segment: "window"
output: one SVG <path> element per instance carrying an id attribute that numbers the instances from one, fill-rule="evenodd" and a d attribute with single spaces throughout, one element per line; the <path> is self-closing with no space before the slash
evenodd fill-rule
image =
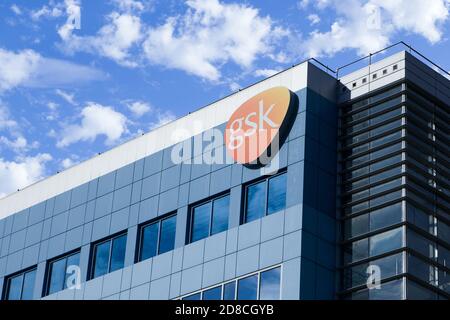
<path id="1" fill-rule="evenodd" d="M 232 282 L 227 283 L 224 285 L 224 289 L 223 300 L 235 300 L 236 292 L 236 282 L 234 281 Z"/>
<path id="2" fill-rule="evenodd" d="M 280 299 L 280 272 L 281 272 L 280 268 L 276 268 L 261 273 L 260 278 L 260 287 L 259 300 L 276 300 Z"/>
<path id="3" fill-rule="evenodd" d="M 76 252 L 54 260 L 49 263 L 47 273 L 46 296 L 62 290 L 67 289 L 67 281 L 69 277 L 73 275 L 73 270 L 72 272 L 71 267 L 75 266 L 79 266 L 80 253 Z"/>
<path id="4" fill-rule="evenodd" d="M 152 222 L 141 227 L 140 232 L 140 238 L 138 252 L 138 261 L 142 261 L 157 255 L 173 250 L 175 241 L 176 221 L 176 215 L 172 215 L 172 216 Z"/>
<path id="5" fill-rule="evenodd" d="M 4 295 L 4 300 L 30 300 L 33 298 L 36 272 L 36 268 L 32 269 L 13 276 L 11 276 L 5 279 L 6 283 L 6 289 Z"/>
<path id="6" fill-rule="evenodd" d="M 258 275 L 253 275 L 239 280 L 238 282 L 238 286 L 237 299 L 240 300 L 257 300 L 257 296 L 258 290 L 257 291 L 258 283 Z"/>
<path id="7" fill-rule="evenodd" d="M 210 289 L 204 291 L 202 296 L 202 300 L 221 300 L 222 298 L 222 288 L 223 287 L 220 286 Z"/>
<path id="8" fill-rule="evenodd" d="M 228 222 L 230 198 L 228 194 L 208 201 L 191 208 L 190 227 L 190 242 L 194 242 L 202 239 L 214 234 L 219 233 L 228 229 Z"/>
<path id="9" fill-rule="evenodd" d="M 183 300 L 264 300 L 279 300 L 280 298 L 281 266 L 276 267 L 243 277 L 199 292 L 191 293 L 188 295 L 181 298 Z"/>
<path id="10" fill-rule="evenodd" d="M 201 293 L 198 293 L 194 294 L 187 296 L 181 299 L 184 300 L 201 300 Z"/>
<path id="11" fill-rule="evenodd" d="M 368 258 L 369 257 L 380 255 L 388 252 L 396 250 L 403 247 L 404 232 L 402 227 L 400 227 L 383 233 L 374 235 L 371 237 L 359 240 L 349 244 L 345 250 L 348 255 L 346 257 L 347 262 L 353 262 Z"/>
<path id="12" fill-rule="evenodd" d="M 284 209 L 286 205 L 286 181 L 287 177 L 285 173 L 283 173 L 265 179 L 256 183 L 251 184 L 246 187 L 246 203 L 244 223 L 253 221 L 262 217 Z"/>
<path id="13" fill-rule="evenodd" d="M 124 264 L 127 234 L 122 234 L 98 243 L 93 246 L 93 261 L 92 266 L 91 279 L 92 279 L 117 270 L 123 268 Z"/>

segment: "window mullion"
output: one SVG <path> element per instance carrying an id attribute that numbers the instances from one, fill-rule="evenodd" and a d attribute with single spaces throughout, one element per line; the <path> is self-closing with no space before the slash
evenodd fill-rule
<path id="1" fill-rule="evenodd" d="M 214 201 L 216 200 L 211 200 L 210 211 L 209 227 L 209 231 L 208 236 L 211 236 L 212 234 L 213 215 L 213 213 L 214 209 L 213 211 Z"/>
<path id="2" fill-rule="evenodd" d="M 109 274 L 111 271 L 111 265 L 113 250 L 114 240 L 115 238 L 109 240 L 110 242 L 109 254 L 108 261 L 108 266 L 107 268 Z"/>
<path id="3" fill-rule="evenodd" d="M 162 221 L 164 220 L 159 220 L 157 223 L 158 227 L 158 231 L 156 247 L 156 255 L 158 255 L 160 251 L 160 245 L 162 234 Z"/>

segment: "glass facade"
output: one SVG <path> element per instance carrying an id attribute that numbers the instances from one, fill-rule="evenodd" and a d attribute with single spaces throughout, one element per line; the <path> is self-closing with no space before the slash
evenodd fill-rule
<path id="1" fill-rule="evenodd" d="M 448 147 L 450 141 L 448 133 L 449 111 L 441 104 L 433 102 L 434 98 L 419 93 L 412 83 L 404 83 L 384 90 L 360 101 L 342 107 L 341 120 L 342 189 L 343 221 L 343 260 L 342 295 L 347 299 L 441 299 L 444 292 L 448 294 L 448 258 L 450 245 L 448 212 L 450 212 L 449 192 Z M 380 267 L 381 290 L 370 290 L 365 288 L 370 266 Z"/>
<path id="2" fill-rule="evenodd" d="M 281 267 L 275 267 L 261 272 L 245 276 L 212 288 L 206 289 L 202 291 L 190 294 L 181 298 L 183 300 L 280 300 L 281 284 Z"/>

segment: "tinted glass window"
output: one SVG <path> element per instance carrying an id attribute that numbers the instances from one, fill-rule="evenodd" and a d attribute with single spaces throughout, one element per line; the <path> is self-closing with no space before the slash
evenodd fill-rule
<path id="1" fill-rule="evenodd" d="M 72 267 L 75 266 L 79 267 L 80 253 L 77 253 L 72 255 L 67 258 L 66 271 L 65 269 L 66 275 L 66 277 L 64 283 L 64 288 L 67 288 L 68 282 L 67 283 L 68 278 L 74 275 L 74 269 L 73 271 Z M 70 286 L 74 284 L 70 282 L 69 285 Z"/>
<path id="2" fill-rule="evenodd" d="M 235 292 L 236 282 L 233 281 L 233 282 L 226 283 L 224 286 L 223 300 L 235 300 Z"/>
<path id="3" fill-rule="evenodd" d="M 191 227 L 190 232 L 191 236 L 190 238 L 191 242 L 194 242 L 220 232 L 224 231 L 228 229 L 229 205 L 229 195 L 219 197 L 208 201 L 200 205 L 193 207 L 191 211 Z"/>
<path id="4" fill-rule="evenodd" d="M 29 300 L 33 299 L 35 283 L 36 269 L 31 270 L 10 278 L 6 279 L 7 286 L 5 296 L 6 300 Z"/>
<path id="5" fill-rule="evenodd" d="M 8 296 L 8 300 L 20 300 L 21 298 L 22 287 L 23 279 L 23 275 L 19 275 L 9 280 L 9 286 L 8 291 L 9 289 Z"/>
<path id="6" fill-rule="evenodd" d="M 370 226 L 371 230 L 374 230 L 398 223 L 402 221 L 402 205 L 403 204 L 400 203 L 390 206 L 374 211 L 370 213 Z"/>
<path id="7" fill-rule="evenodd" d="M 162 220 L 161 227 L 161 232 L 159 248 L 159 254 L 160 254 L 173 250 L 174 246 L 175 239 L 176 223 L 176 216 L 172 216 L 172 217 Z"/>
<path id="8" fill-rule="evenodd" d="M 112 242 L 109 241 L 99 244 L 95 247 L 95 262 L 93 276 L 95 278 L 104 274 L 108 273 L 109 260 L 110 256 L 110 247 L 111 243 Z"/>
<path id="9" fill-rule="evenodd" d="M 276 212 L 285 208 L 286 204 L 286 174 L 282 174 L 277 176 L 270 179 L 268 189 L 269 189 L 268 196 L 268 214 Z"/>
<path id="10" fill-rule="evenodd" d="M 48 277 L 49 277 L 47 290 L 47 294 L 51 294 L 62 290 L 67 288 L 67 278 L 73 275 L 73 271 L 70 270 L 69 267 L 74 266 L 79 266 L 79 253 L 75 253 L 52 262 L 49 265 L 49 273 Z"/>
<path id="11" fill-rule="evenodd" d="M 247 188 L 247 199 L 246 217 L 245 221 L 250 222 L 257 219 L 262 217 L 265 215 L 266 193 L 266 185 L 265 181 L 264 181 L 257 184 L 251 185 Z"/>
<path id="12" fill-rule="evenodd" d="M 403 236 L 402 228 L 398 228 L 393 230 L 376 235 L 371 237 L 370 242 L 370 255 L 372 256 L 380 254 L 400 248 L 402 245 Z"/>
<path id="13" fill-rule="evenodd" d="M 183 298 L 181 299 L 184 300 L 201 300 L 201 294 L 199 293 L 195 293 L 197 294 L 190 295 Z"/>
<path id="14" fill-rule="evenodd" d="M 238 283 L 238 290 L 237 299 L 240 300 L 256 300 L 257 298 L 257 293 L 258 277 L 257 275 L 253 275 L 239 280 Z"/>
<path id="15" fill-rule="evenodd" d="M 221 198 L 214 200 L 213 204 L 212 227 L 211 234 L 219 233 L 228 229 L 229 207 L 229 195 Z"/>
<path id="16" fill-rule="evenodd" d="M 123 268 L 124 264 L 126 245 L 126 235 L 123 235 L 119 237 L 114 239 L 113 241 L 111 257 L 111 261 L 110 272 Z"/>
<path id="17" fill-rule="evenodd" d="M 153 224 L 146 226 L 142 229 L 141 241 L 140 256 L 139 260 L 141 261 L 147 259 L 156 255 L 157 253 L 158 240 L 159 228 L 159 223 L 153 223 Z"/>
<path id="18" fill-rule="evenodd" d="M 33 299 L 34 289 L 35 282 L 36 270 L 35 270 L 25 273 L 24 278 L 22 293 L 22 300 L 29 300 Z"/>
<path id="19" fill-rule="evenodd" d="M 139 261 L 141 261 L 166 252 L 174 249 L 176 225 L 176 215 L 173 216 L 157 221 L 145 226 L 141 227 L 141 238 L 139 246 Z"/>
<path id="20" fill-rule="evenodd" d="M 260 218 L 268 214 L 272 214 L 285 208 L 286 204 L 286 181 L 287 177 L 286 174 L 280 174 L 251 185 L 247 186 L 246 191 L 246 206 L 244 222 L 250 222 Z"/>
<path id="21" fill-rule="evenodd" d="M 192 232 L 191 241 L 194 242 L 201 239 L 206 238 L 209 234 L 209 228 L 211 209 L 211 204 L 209 201 L 208 203 L 195 207 L 193 213 L 192 228 Z"/>
<path id="22" fill-rule="evenodd" d="M 261 273 L 260 280 L 260 295 L 259 300 L 276 300 L 280 299 L 280 268 L 276 268 Z"/>
<path id="23" fill-rule="evenodd" d="M 66 261 L 65 259 L 61 259 L 52 263 L 51 262 L 50 271 L 50 276 L 48 292 L 47 294 L 51 294 L 59 291 L 63 289 L 64 284 L 65 280 L 66 266 Z"/>
<path id="24" fill-rule="evenodd" d="M 203 293 L 203 300 L 221 300 L 222 291 L 222 287 L 219 286 L 205 291 Z"/>

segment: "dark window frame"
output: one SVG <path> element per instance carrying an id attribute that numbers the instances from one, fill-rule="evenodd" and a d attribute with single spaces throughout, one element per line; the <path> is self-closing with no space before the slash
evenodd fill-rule
<path id="1" fill-rule="evenodd" d="M 177 216 L 177 211 L 174 211 L 159 217 L 150 220 L 140 224 L 138 227 L 138 232 L 135 253 L 135 257 L 134 259 L 136 263 L 147 260 L 148 259 L 141 259 L 141 255 L 143 246 L 143 242 L 144 230 L 145 228 L 158 223 L 158 230 L 157 243 L 156 248 L 157 246 L 157 252 L 154 257 L 160 254 L 160 245 L 161 237 L 162 223 L 163 221 Z M 176 229 L 175 232 L 176 234 Z"/>
<path id="2" fill-rule="evenodd" d="M 287 174 L 287 169 L 285 168 L 280 170 L 276 173 L 272 175 L 267 175 L 258 178 L 244 185 L 243 186 L 243 210 L 241 210 L 242 213 L 240 219 L 240 224 L 244 224 L 247 223 L 247 218 L 248 196 L 248 188 L 259 183 L 264 182 L 265 184 L 265 193 L 266 197 L 264 205 L 264 215 L 260 218 L 262 218 L 268 215 L 268 211 L 269 189 L 269 180 L 282 175 Z M 286 193 L 287 191 L 287 180 L 286 181 Z M 287 179 L 287 175 L 286 178 Z"/>
<path id="3" fill-rule="evenodd" d="M 35 265 L 30 267 L 14 273 L 4 277 L 4 281 L 3 290 L 1 298 L 2 301 L 8 300 L 8 297 L 10 289 L 10 283 L 11 279 L 21 276 L 24 278 L 27 273 L 34 272 L 32 271 L 37 272 L 37 265 Z M 23 290 L 24 282 L 22 279 L 21 290 L 21 296 L 20 300 L 22 300 L 23 294 Z"/>
<path id="4" fill-rule="evenodd" d="M 108 259 L 108 270 L 105 275 L 111 272 L 111 263 L 113 243 L 114 240 L 120 238 L 121 236 L 125 236 L 128 237 L 128 233 L 127 230 L 124 230 L 114 234 L 101 239 L 97 241 L 92 243 L 91 246 L 89 264 L 88 280 L 92 280 L 96 278 L 94 275 L 95 271 L 95 266 L 96 260 L 95 258 L 96 248 L 100 245 L 107 242 L 111 242 Z M 126 256 L 126 251 L 125 254 Z"/>
<path id="5" fill-rule="evenodd" d="M 231 198 L 231 193 L 229 189 L 225 191 L 217 194 L 207 198 L 194 203 L 189 206 L 188 214 L 188 220 L 186 236 L 186 245 L 200 240 L 192 241 L 193 230 L 194 216 L 194 212 L 195 208 L 197 208 L 206 204 L 211 203 L 211 208 L 209 214 L 208 236 L 204 238 L 212 236 L 212 232 L 214 209 L 214 201 L 227 197 Z M 228 216 L 229 218 L 229 211 Z M 228 231 L 228 226 L 227 229 Z"/>
<path id="6" fill-rule="evenodd" d="M 51 269 L 52 264 L 63 259 L 66 259 L 66 272 L 67 270 L 67 258 L 68 258 L 74 255 L 79 254 L 81 259 L 81 248 L 79 248 L 63 254 L 51 259 L 46 262 L 46 267 L 45 274 L 43 291 L 42 296 L 43 297 L 50 295 L 49 291 L 50 289 L 51 274 L 52 268 Z M 66 289 L 63 288 L 61 291 Z"/>

